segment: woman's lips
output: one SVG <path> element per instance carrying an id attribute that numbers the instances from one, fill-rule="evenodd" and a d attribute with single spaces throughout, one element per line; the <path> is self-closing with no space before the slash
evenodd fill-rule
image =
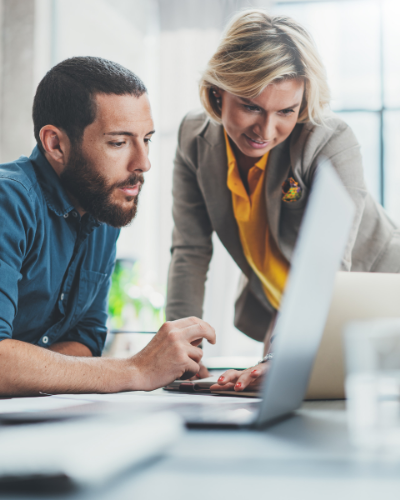
<path id="1" fill-rule="evenodd" d="M 251 147 L 254 149 L 263 149 L 269 145 L 270 143 L 270 141 L 266 141 L 262 142 L 260 141 L 256 141 L 244 134 L 244 136 L 246 140 L 250 147 Z"/>
<path id="2" fill-rule="evenodd" d="M 138 183 L 132 186 L 127 186 L 122 188 L 118 188 L 128 196 L 137 196 L 139 193 L 140 187 L 140 183 Z"/>

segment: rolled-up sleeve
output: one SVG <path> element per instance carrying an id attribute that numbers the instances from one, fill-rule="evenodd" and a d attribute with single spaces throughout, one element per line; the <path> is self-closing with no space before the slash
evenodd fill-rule
<path id="1" fill-rule="evenodd" d="M 29 250 L 35 230 L 36 224 L 35 211 L 29 191 L 18 181 L 0 176 L 0 212 L 1 216 L 0 231 L 0 340 L 12 338 L 13 322 L 18 310 L 18 284 L 22 277 L 21 271 L 24 259 Z"/>

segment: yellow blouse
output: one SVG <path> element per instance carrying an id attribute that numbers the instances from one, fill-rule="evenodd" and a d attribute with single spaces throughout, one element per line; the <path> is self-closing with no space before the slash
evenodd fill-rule
<path id="1" fill-rule="evenodd" d="M 247 192 L 240 176 L 238 165 L 227 135 L 224 130 L 228 163 L 228 170 L 227 185 L 232 194 L 232 199 L 234 215 L 238 225 L 241 242 L 245 256 L 249 264 L 260 280 L 267 298 L 275 309 L 279 309 L 281 299 L 289 270 L 289 264 L 279 250 L 270 234 L 268 227 L 265 198 L 265 180 L 268 152 L 248 171 L 248 179 L 249 193 Z"/>

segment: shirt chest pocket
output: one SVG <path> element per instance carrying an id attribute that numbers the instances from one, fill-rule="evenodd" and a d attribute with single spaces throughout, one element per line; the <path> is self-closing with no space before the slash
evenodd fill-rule
<path id="1" fill-rule="evenodd" d="M 107 274 L 101 273 L 94 271 L 82 269 L 80 275 L 79 286 L 79 290 L 76 310 L 75 313 L 75 317 L 82 317 L 90 307 L 93 303 L 96 298 L 98 293 L 107 277 Z"/>

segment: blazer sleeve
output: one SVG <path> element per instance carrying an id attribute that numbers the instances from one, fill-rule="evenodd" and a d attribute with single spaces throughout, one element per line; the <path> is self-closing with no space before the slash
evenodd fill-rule
<path id="1" fill-rule="evenodd" d="M 196 154 L 187 153 L 188 149 L 194 150 L 196 146 L 196 137 L 190 138 L 190 126 L 184 120 L 181 125 L 179 133 L 178 145 L 174 162 L 173 181 L 173 215 L 174 225 L 172 238 L 171 259 L 168 276 L 166 319 L 169 321 L 191 316 L 202 317 L 205 286 L 206 277 L 212 255 L 212 234 L 213 230 L 202 193 L 197 178 L 197 167 L 194 160 Z M 192 145 L 182 145 L 182 137 L 184 131 L 185 143 L 190 141 Z"/>
<path id="2" fill-rule="evenodd" d="M 335 117 L 334 125 L 328 122 L 328 126 L 332 127 L 330 136 L 324 141 L 320 142 L 320 147 L 315 150 L 315 143 L 311 136 L 306 144 L 314 150 L 314 159 L 311 163 L 310 173 L 313 178 L 316 168 L 322 168 L 323 164 L 329 161 L 338 174 L 351 197 L 355 205 L 356 210 L 349 238 L 345 250 L 341 265 L 341 270 L 346 271 L 350 271 L 352 266 L 352 254 L 364 213 L 366 200 L 368 193 L 365 185 L 361 153 L 359 144 L 352 130 L 346 123 Z M 304 154 L 305 158 L 307 155 L 307 145 Z M 315 133 L 317 136 L 319 131 L 317 126 Z"/>

